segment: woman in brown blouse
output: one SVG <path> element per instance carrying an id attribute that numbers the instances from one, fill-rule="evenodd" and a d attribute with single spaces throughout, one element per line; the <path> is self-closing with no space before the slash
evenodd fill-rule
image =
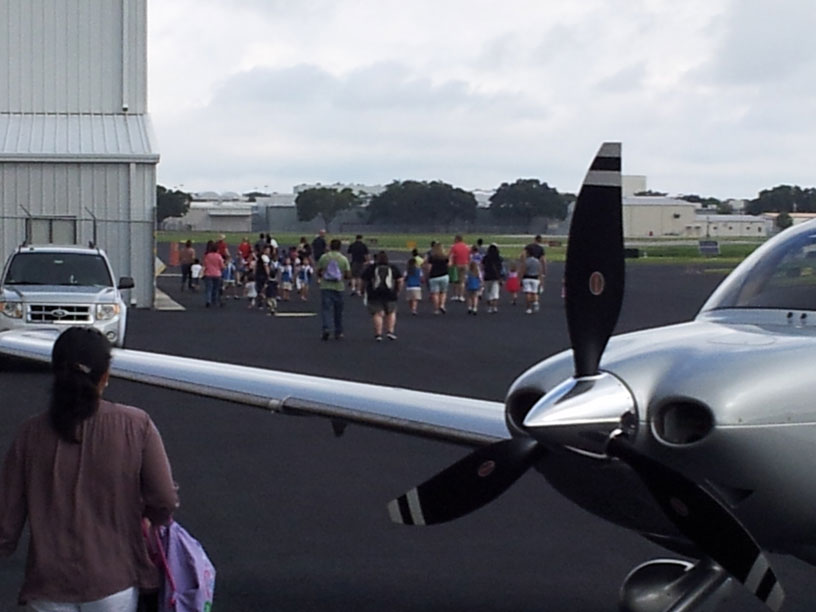
<path id="1" fill-rule="evenodd" d="M 65 331 L 55 342 L 52 353 L 53 383 L 50 410 L 23 422 L 8 452 L 0 476 L 0 558 L 14 552 L 27 519 L 31 534 L 24 582 L 19 597 L 21 603 L 36 612 L 92 610 L 96 612 L 135 612 L 140 589 L 148 590 L 158 588 L 158 574 L 148 557 L 141 527 L 145 518 L 154 523 L 167 523 L 178 504 L 177 490 L 159 432 L 143 410 L 106 401 L 101 398 L 108 381 L 111 352 L 107 339 L 95 329 L 75 327 Z"/>

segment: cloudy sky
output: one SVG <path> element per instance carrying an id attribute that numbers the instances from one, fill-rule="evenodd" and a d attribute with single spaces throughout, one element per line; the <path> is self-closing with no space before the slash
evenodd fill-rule
<path id="1" fill-rule="evenodd" d="M 159 183 L 189 191 L 287 191 L 300 182 L 384 184 L 396 179 L 442 180 L 467 189 L 489 189 L 520 177 L 536 177 L 563 191 L 575 192 L 600 141 L 617 139 L 624 143 L 624 173 L 647 175 L 649 189 L 721 197 L 755 197 L 758 191 L 781 183 L 816 186 L 816 47 L 811 36 L 816 24 L 816 3 L 812 0 L 383 0 L 148 0 L 149 105 L 161 154 Z"/>

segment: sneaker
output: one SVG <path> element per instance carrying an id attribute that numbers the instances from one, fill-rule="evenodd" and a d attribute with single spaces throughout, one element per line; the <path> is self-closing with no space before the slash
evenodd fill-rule
<path id="1" fill-rule="evenodd" d="M 392 332 L 388 332 L 386 335 L 386 337 L 390 340 L 397 340 L 397 336 Z"/>
<path id="2" fill-rule="evenodd" d="M 527 308 L 525 312 L 527 314 L 532 314 L 533 312 L 534 311 L 530 308 Z"/>
<path id="3" fill-rule="evenodd" d="M 434 312 L 435 315 L 437 315 L 441 314 L 441 311 L 438 309 L 437 308 Z"/>
<path id="4" fill-rule="evenodd" d="M 341 340 L 344 338 L 344 334 L 342 333 L 335 333 L 335 340 Z"/>
<path id="5" fill-rule="evenodd" d="M 446 314 L 446 309 L 444 307 L 440 307 L 439 312 L 443 313 L 441 314 Z"/>
<path id="6" fill-rule="evenodd" d="M 324 330 L 321 337 L 322 341 L 328 341 L 330 334 L 328 330 Z"/>
<path id="7" fill-rule="evenodd" d="M 538 312 L 539 310 L 539 304 L 540 303 L 536 302 L 533 304 L 533 308 L 534 312 Z"/>
<path id="8" fill-rule="evenodd" d="M 381 342 L 382 340 L 382 335 L 375 335 L 374 339 L 376 340 L 374 341 Z"/>

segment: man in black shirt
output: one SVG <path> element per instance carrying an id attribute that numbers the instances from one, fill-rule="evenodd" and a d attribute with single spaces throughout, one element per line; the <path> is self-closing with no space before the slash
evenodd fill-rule
<path id="1" fill-rule="evenodd" d="M 534 241 L 525 247 L 528 255 L 540 260 L 544 257 L 544 249 L 542 243 L 542 237 L 540 234 L 535 236 Z"/>
<path id="2" fill-rule="evenodd" d="M 362 283 L 360 279 L 363 270 L 368 262 L 369 252 L 367 245 L 363 241 L 363 236 L 358 234 L 354 242 L 350 244 L 347 250 L 350 257 L 351 275 L 350 285 L 351 295 L 362 295 Z"/>
<path id="3" fill-rule="evenodd" d="M 318 262 L 320 258 L 326 251 L 327 246 L 325 238 L 326 233 L 326 229 L 321 229 L 318 234 L 315 238 L 312 243 L 312 253 L 314 262 Z"/>
<path id="4" fill-rule="evenodd" d="M 539 234 L 534 237 L 534 241 L 526 246 L 525 249 L 527 255 L 536 259 L 540 262 L 540 271 L 538 275 L 539 285 L 538 294 L 543 293 L 544 281 L 546 277 L 546 260 L 542 236 Z M 537 312 L 539 309 L 539 304 L 538 297 L 537 295 L 532 309 Z"/>

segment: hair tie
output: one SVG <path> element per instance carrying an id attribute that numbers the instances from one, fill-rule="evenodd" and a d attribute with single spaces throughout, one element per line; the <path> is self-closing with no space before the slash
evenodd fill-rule
<path id="1" fill-rule="evenodd" d="M 73 364 L 74 367 L 83 373 L 87 375 L 91 374 L 91 368 L 84 364 L 77 362 Z"/>

